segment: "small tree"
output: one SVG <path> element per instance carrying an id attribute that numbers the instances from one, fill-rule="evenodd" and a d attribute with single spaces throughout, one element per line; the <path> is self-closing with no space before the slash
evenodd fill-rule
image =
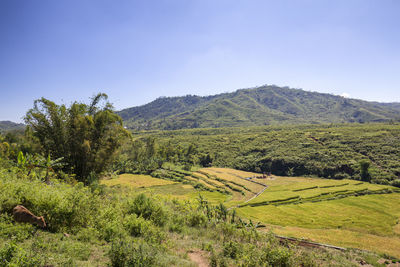
<path id="1" fill-rule="evenodd" d="M 360 173 L 362 181 L 370 182 L 371 181 L 371 177 L 369 172 L 370 162 L 366 160 L 362 160 L 361 162 L 360 160 Z"/>
<path id="2" fill-rule="evenodd" d="M 111 162 L 115 153 L 122 143 L 122 139 L 129 134 L 122 126 L 122 120 L 117 114 L 113 112 L 113 107 L 107 100 L 108 98 L 106 94 L 98 94 L 92 98 L 92 102 L 88 105 L 81 103 L 75 102 L 70 106 L 58 105 L 51 101 L 44 98 L 34 101 L 34 108 L 28 111 L 25 118 L 25 122 L 32 131 L 42 147 L 42 152 L 45 156 L 51 154 L 55 159 L 62 158 L 66 164 L 63 168 L 64 171 L 76 174 L 77 179 L 83 182 L 88 183 L 87 179 L 91 173 L 99 174 L 106 169 Z M 101 100 L 104 100 L 104 105 L 100 106 Z"/>

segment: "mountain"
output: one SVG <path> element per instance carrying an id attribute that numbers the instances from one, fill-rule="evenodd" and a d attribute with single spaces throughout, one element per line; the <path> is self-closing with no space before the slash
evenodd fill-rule
<path id="1" fill-rule="evenodd" d="M 0 132 L 3 132 L 13 130 L 17 130 L 24 129 L 25 125 L 24 124 L 20 124 L 9 121 L 0 121 Z"/>
<path id="2" fill-rule="evenodd" d="M 137 130 L 163 129 L 167 130 L 187 128 L 250 126 L 278 124 L 290 124 L 309 123 L 313 124 L 324 123 L 379 122 L 394 120 L 400 120 L 400 103 L 385 103 L 371 102 L 354 99 L 350 99 L 335 95 L 307 91 L 285 87 L 271 86 L 266 85 L 261 87 L 246 89 L 241 89 L 234 92 L 202 97 L 193 95 L 178 97 L 162 97 L 144 105 L 125 109 L 117 112 L 123 119 L 127 128 Z"/>

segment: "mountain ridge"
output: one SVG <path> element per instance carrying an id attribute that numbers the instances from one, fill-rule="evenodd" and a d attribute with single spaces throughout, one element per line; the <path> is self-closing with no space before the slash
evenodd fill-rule
<path id="1" fill-rule="evenodd" d="M 264 86 L 246 89 L 240 89 L 233 92 L 207 96 L 201 96 L 191 95 L 171 97 L 161 97 L 144 105 L 124 109 L 118 112 L 123 119 L 127 128 L 134 130 L 151 130 L 155 129 L 170 130 L 188 128 L 201 128 L 206 127 L 210 128 L 244 126 L 250 126 L 284 124 L 321 123 L 381 122 L 400 119 L 400 103 L 381 103 L 355 99 L 324 93 L 312 92 L 299 89 L 292 89 L 288 87 L 280 87 L 272 85 Z"/>
<path id="2" fill-rule="evenodd" d="M 7 121 L 0 121 L 0 132 L 3 132 L 15 130 L 20 130 L 24 128 L 25 126 L 25 125 L 20 123 L 16 123 L 11 121 L 5 120 Z"/>

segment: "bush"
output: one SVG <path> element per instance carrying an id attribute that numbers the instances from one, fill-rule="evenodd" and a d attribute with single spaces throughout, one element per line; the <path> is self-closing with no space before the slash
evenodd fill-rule
<path id="1" fill-rule="evenodd" d="M 174 216 L 173 216 L 169 225 L 169 231 L 178 233 L 182 233 L 184 231 L 185 223 L 185 222 L 184 218 L 178 215 Z"/>
<path id="2" fill-rule="evenodd" d="M 223 251 L 224 256 L 225 256 L 229 257 L 233 259 L 237 259 L 237 258 L 239 254 L 242 249 L 239 243 L 232 241 L 229 242 L 224 244 Z"/>
<path id="3" fill-rule="evenodd" d="M 128 214 L 136 214 L 139 218 L 140 216 L 145 219 L 153 221 L 156 225 L 161 226 L 165 224 L 168 219 L 167 213 L 162 205 L 158 203 L 156 203 L 154 199 L 149 199 L 145 194 L 140 194 L 132 201 L 128 201 Z"/>
<path id="4" fill-rule="evenodd" d="M 35 227 L 29 224 L 12 224 L 11 221 L 6 221 L 0 218 L 0 237 L 12 239 L 15 241 L 19 242 L 29 238 L 32 237 L 36 230 Z"/>
<path id="5" fill-rule="evenodd" d="M 207 222 L 207 217 L 202 213 L 194 211 L 195 212 L 190 212 L 187 217 L 187 222 L 188 226 L 194 227 L 201 226 L 205 226 Z"/>
<path id="6" fill-rule="evenodd" d="M 60 231 L 63 229 L 69 231 L 83 227 L 87 227 L 94 219 L 99 205 L 99 197 L 91 193 L 89 188 L 85 187 L 80 183 L 74 186 L 66 184 L 60 183 L 51 186 L 44 184 L 38 180 L 33 180 L 17 179 L 14 173 L 5 174 L 0 173 L 0 201 L 0 212 L 12 213 L 12 209 L 17 205 L 21 204 L 38 216 L 44 216 L 47 226 L 50 231 Z"/>
<path id="7" fill-rule="evenodd" d="M 109 256 L 111 261 L 111 265 L 115 267 L 121 267 L 128 266 L 126 267 L 139 266 L 157 266 L 155 258 L 157 251 L 145 243 L 128 241 L 120 239 L 112 242 L 111 251 L 110 249 Z"/>
<path id="8" fill-rule="evenodd" d="M 268 262 L 271 266 L 281 267 L 292 266 L 291 261 L 292 253 L 288 248 L 282 247 L 271 247 L 269 246 L 263 249 L 262 261 L 264 262 Z"/>
<path id="9" fill-rule="evenodd" d="M 29 253 L 14 243 L 6 243 L 4 247 L 0 251 L 0 267 L 6 267 L 10 266 L 14 267 L 33 267 L 40 266 L 43 264 L 43 260 L 39 258 L 39 256 L 30 252 Z"/>
<path id="10" fill-rule="evenodd" d="M 391 184 L 391 185 L 396 187 L 400 187 L 400 179 L 398 179 L 394 180 Z"/>

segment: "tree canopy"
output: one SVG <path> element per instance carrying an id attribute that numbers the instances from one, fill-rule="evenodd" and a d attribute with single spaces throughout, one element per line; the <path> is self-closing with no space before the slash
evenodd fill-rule
<path id="1" fill-rule="evenodd" d="M 120 146 L 124 137 L 128 136 L 128 132 L 123 128 L 122 119 L 113 111 L 113 107 L 108 101 L 108 95 L 99 93 L 91 99 L 90 104 L 75 102 L 68 107 L 65 105 L 58 105 L 51 101 L 45 98 L 35 100 L 33 108 L 28 111 L 25 117 L 25 121 L 29 129 L 40 144 L 42 148 L 42 152 L 46 155 L 50 154 L 53 158 L 63 158 L 66 165 L 62 168 L 67 172 L 76 174 L 77 179 L 87 183 L 91 173 L 98 174 L 105 170 L 112 160 L 115 153 Z"/>

